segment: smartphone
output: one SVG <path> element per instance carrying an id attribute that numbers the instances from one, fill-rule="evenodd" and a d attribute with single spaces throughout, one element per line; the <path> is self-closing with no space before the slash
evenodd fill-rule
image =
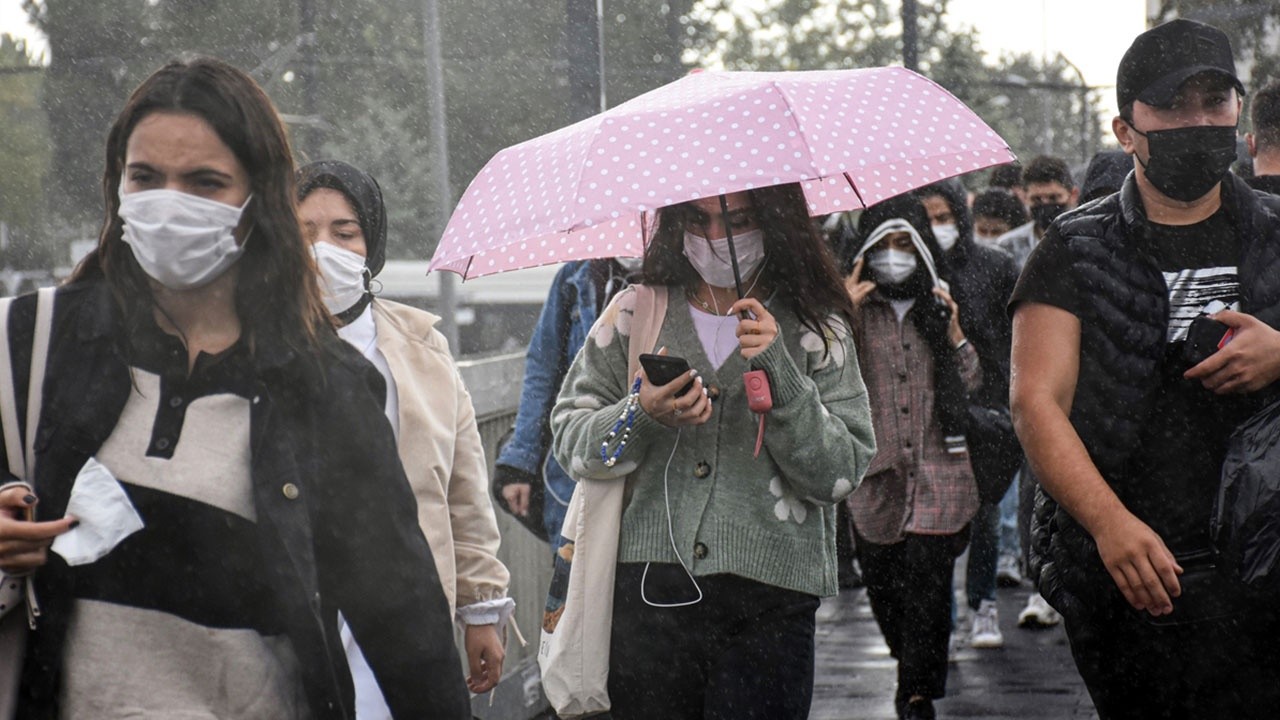
<path id="1" fill-rule="evenodd" d="M 663 386 L 689 372 L 690 366 L 684 358 L 674 356 L 646 353 L 640 355 L 638 359 L 646 374 L 650 383 L 656 386 Z M 691 379 L 685 386 L 678 391 L 677 395 L 682 395 L 694 385 Z"/>
<path id="2" fill-rule="evenodd" d="M 1224 346 L 1230 341 L 1233 332 L 1231 327 L 1223 323 L 1211 319 L 1207 316 L 1202 315 L 1194 319 L 1189 326 L 1183 350 L 1183 357 L 1188 366 L 1194 366 L 1205 360 Z"/>

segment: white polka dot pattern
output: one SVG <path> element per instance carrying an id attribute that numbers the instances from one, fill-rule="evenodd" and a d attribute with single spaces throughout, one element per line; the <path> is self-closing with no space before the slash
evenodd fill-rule
<path id="1" fill-rule="evenodd" d="M 811 216 L 864 207 L 932 182 L 1015 159 L 1005 142 L 975 114 L 935 82 L 900 67 L 778 73 L 702 72 L 687 76 L 586 120 L 500 151 L 482 168 L 455 208 L 430 267 L 473 277 L 574 259 L 640 255 L 656 208 L 723 193 L 801 181 Z"/>

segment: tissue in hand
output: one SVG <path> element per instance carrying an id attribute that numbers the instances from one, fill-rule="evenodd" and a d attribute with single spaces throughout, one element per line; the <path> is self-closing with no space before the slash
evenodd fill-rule
<path id="1" fill-rule="evenodd" d="M 74 482 L 66 513 L 78 519 L 80 524 L 75 528 L 57 537 L 50 548 L 63 557 L 72 566 L 94 562 L 104 556 L 127 537 L 145 526 L 124 489 L 108 468 L 91 457 L 78 474 Z"/>

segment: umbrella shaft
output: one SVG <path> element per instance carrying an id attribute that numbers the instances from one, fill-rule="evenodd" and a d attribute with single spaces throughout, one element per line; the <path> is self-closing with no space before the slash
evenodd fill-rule
<path id="1" fill-rule="evenodd" d="M 742 282 L 738 265 L 729 215 L 726 196 L 722 193 L 719 197 L 722 225 L 725 231 L 736 288 L 739 299 L 743 298 Z"/>

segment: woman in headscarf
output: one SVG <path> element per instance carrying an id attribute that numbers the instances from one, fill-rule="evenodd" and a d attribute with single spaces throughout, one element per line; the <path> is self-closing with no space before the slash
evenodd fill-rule
<path id="1" fill-rule="evenodd" d="M 872 609 L 893 657 L 899 661 L 896 708 L 900 718 L 934 718 L 933 700 L 945 694 L 949 641 L 952 628 L 952 576 L 955 558 L 968 543 L 968 524 L 980 504 L 966 443 L 967 397 L 983 381 L 977 353 L 960 326 L 959 309 L 942 280 L 946 265 L 919 197 L 907 194 L 875 205 L 861 215 L 849 290 L 857 309 L 854 331 L 860 365 L 870 398 L 878 451 L 861 486 L 849 499 L 858 556 Z"/>
<path id="2" fill-rule="evenodd" d="M 298 174 L 299 218 L 319 268 L 323 301 L 339 323 L 338 334 L 377 367 L 388 385 L 385 412 L 396 435 L 399 456 L 415 494 L 419 524 L 428 541 L 449 603 L 463 627 L 469 669 L 468 687 L 477 694 L 493 688 L 501 678 L 504 650 L 499 628 L 505 624 L 515 604 L 506 595 L 510 574 L 496 556 L 500 538 L 489 496 L 486 463 L 470 397 L 456 369 L 444 336 L 434 327 L 439 317 L 422 310 L 374 297 L 372 283 L 385 264 L 387 237 L 386 213 L 380 188 L 372 176 L 342 161 L 319 161 L 303 167 Z M 377 682 L 345 622 L 341 634 L 354 678 L 360 720 L 377 720 L 390 717 Z"/>

